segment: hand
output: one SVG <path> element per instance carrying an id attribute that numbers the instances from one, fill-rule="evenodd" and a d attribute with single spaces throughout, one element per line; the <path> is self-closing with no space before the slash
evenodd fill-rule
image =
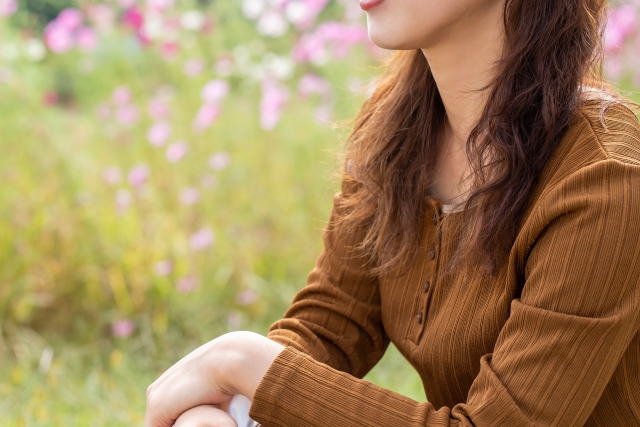
<path id="1" fill-rule="evenodd" d="M 173 426 L 176 427 L 238 427 L 236 422 L 228 413 L 221 409 L 217 409 L 215 405 L 201 405 L 186 411 L 180 415 Z"/>
<path id="2" fill-rule="evenodd" d="M 147 409 L 144 427 L 171 427 L 181 414 L 194 407 L 204 405 L 225 405 L 236 394 L 240 394 L 252 400 L 256 388 L 274 359 L 285 347 L 259 334 L 245 331 L 238 331 L 225 334 L 205 344 L 184 357 L 159 377 L 147 390 Z"/>

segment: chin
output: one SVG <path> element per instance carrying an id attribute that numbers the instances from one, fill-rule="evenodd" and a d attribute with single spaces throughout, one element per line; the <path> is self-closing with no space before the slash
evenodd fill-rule
<path id="1" fill-rule="evenodd" d="M 379 28 L 370 28 L 368 30 L 368 35 L 371 42 L 382 49 L 393 50 L 407 50 L 419 48 L 419 43 L 414 43 L 396 35 L 391 31 L 384 31 Z"/>

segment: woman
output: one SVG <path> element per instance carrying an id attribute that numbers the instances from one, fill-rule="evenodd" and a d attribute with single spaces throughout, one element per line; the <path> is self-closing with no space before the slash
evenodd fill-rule
<path id="1" fill-rule="evenodd" d="M 635 116 L 601 79 L 601 43 L 606 4 L 605 0 L 360 0 L 367 13 L 369 36 L 377 46 L 398 51 L 387 62 L 388 69 L 357 117 L 349 141 L 341 192 L 336 194 L 322 252 L 307 282 L 283 317 L 272 325 L 266 337 L 246 331 L 221 335 L 182 359 L 149 387 L 146 426 L 213 426 L 236 425 L 222 409 L 234 393 L 251 399 L 250 417 L 265 426 L 640 426 L 640 213 L 640 126 Z M 421 375 L 429 402 L 420 403 L 360 379 L 379 361 L 391 340 Z"/>

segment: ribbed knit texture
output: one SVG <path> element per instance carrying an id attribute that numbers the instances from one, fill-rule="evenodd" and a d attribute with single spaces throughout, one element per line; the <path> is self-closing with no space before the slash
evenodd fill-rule
<path id="1" fill-rule="evenodd" d="M 477 272 L 468 277 L 441 277 L 442 263 L 453 253 L 460 237 L 453 231 L 463 212 L 442 213 L 442 202 L 429 197 L 428 225 L 418 259 L 407 275 L 396 279 L 369 276 L 361 258 L 349 247 L 362 237 L 359 232 L 343 236 L 328 226 L 323 233 L 324 248 L 307 280 L 282 319 L 271 325 L 267 337 L 286 346 L 274 361 L 257 388 L 249 415 L 264 426 L 370 427 L 438 426 L 517 427 L 522 426 L 603 427 L 640 426 L 640 125 L 631 111 L 617 104 L 604 113 L 605 129 L 598 116 L 600 107 L 595 103 L 577 113 L 543 172 L 519 227 L 519 233 L 498 280 L 491 281 Z M 428 402 L 418 402 L 360 379 L 380 360 L 391 340 L 422 377 Z M 337 213 L 334 203 L 331 221 Z"/>

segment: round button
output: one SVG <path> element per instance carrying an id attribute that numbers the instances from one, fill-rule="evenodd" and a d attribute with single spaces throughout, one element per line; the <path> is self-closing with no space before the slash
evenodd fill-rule
<path id="1" fill-rule="evenodd" d="M 421 324 L 422 322 L 423 316 L 423 312 L 421 312 L 423 311 L 419 312 L 417 316 L 417 320 L 418 324 Z"/>
<path id="2" fill-rule="evenodd" d="M 433 259 L 435 258 L 436 250 L 435 246 L 434 248 L 433 246 L 430 250 L 430 258 Z"/>
<path id="3" fill-rule="evenodd" d="M 423 292 L 427 293 L 430 287 L 430 281 L 427 280 L 424 285 L 423 288 Z"/>
<path id="4" fill-rule="evenodd" d="M 437 225 L 437 217 L 435 213 L 436 212 L 432 213 L 432 221 L 434 225 Z"/>

